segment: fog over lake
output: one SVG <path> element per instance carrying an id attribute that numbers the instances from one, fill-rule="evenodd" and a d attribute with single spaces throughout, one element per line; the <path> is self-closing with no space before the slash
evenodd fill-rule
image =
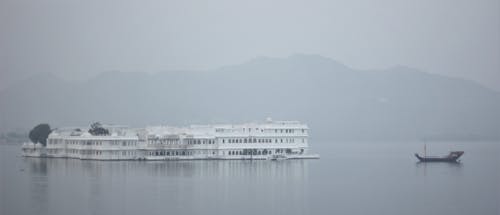
<path id="1" fill-rule="evenodd" d="M 415 1 L 393 0 L 212 0 L 208 1 L 190 0 L 0 0 L 0 215 L 175 214 L 329 214 L 500 215 L 500 0 L 423 0 Z M 437 160 L 452 160 L 464 153 L 458 162 L 420 164 L 414 154 L 444 156 L 450 157 L 426 157 Z"/>

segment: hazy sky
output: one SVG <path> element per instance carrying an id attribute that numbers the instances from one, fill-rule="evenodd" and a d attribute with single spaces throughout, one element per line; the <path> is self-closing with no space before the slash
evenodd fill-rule
<path id="1" fill-rule="evenodd" d="M 53 72 L 67 78 L 88 78 L 100 72 L 114 70 L 155 72 L 174 69 L 211 69 L 226 65 L 237 64 L 259 56 L 285 57 L 295 53 L 318 54 L 340 61 L 351 67 L 363 69 L 382 69 L 398 65 L 403 65 L 421 69 L 425 71 L 474 80 L 500 91 L 500 0 L 389 0 L 367 1 L 348 0 L 300 1 L 284 0 L 280 1 L 260 0 L 245 1 L 225 0 L 196 1 L 140 0 L 89 0 L 81 1 L 59 0 L 0 0 L 0 78 L 3 85 L 36 72 Z"/>

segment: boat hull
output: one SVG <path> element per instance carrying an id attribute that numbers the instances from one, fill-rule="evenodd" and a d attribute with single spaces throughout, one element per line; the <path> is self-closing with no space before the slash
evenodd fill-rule
<path id="1" fill-rule="evenodd" d="M 441 157 L 423 157 L 415 153 L 415 157 L 421 162 L 459 162 L 458 158 L 459 159 L 462 156 L 464 152 L 462 151 L 458 151 L 456 152 L 449 152 L 451 153 L 447 156 Z"/>

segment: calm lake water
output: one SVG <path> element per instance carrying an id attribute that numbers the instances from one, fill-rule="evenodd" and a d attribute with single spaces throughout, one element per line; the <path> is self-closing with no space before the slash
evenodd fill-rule
<path id="1" fill-rule="evenodd" d="M 432 164 L 419 164 L 413 156 L 413 152 L 421 152 L 423 143 L 418 142 L 393 143 L 312 143 L 311 148 L 322 156 L 320 160 L 254 161 L 167 161 L 157 162 L 135 161 L 85 161 L 69 159 L 41 159 L 20 157 L 20 145 L 0 145 L 0 215 L 27 214 L 48 215 L 87 214 L 258 214 L 408 214 L 500 215 L 500 143 L 474 142 L 452 142 L 427 143 L 428 154 L 445 154 L 449 150 L 465 150 L 461 164 L 436 163 Z"/>

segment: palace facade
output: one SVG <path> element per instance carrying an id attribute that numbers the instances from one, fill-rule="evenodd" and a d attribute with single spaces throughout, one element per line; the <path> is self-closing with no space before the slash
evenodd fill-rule
<path id="1" fill-rule="evenodd" d="M 104 126 L 111 132 L 107 136 L 95 136 L 87 132 L 88 128 L 67 128 L 54 130 L 48 137 L 46 146 L 31 143 L 23 145 L 23 156 L 36 157 L 52 157 L 103 160 L 155 160 L 210 159 L 270 159 L 278 157 L 285 158 L 318 158 L 318 155 L 308 153 L 308 126 L 297 121 L 273 121 L 269 119 L 264 122 L 258 123 L 207 125 L 193 125 L 186 127 L 157 126 L 142 128 L 131 128 L 116 126 Z"/>

